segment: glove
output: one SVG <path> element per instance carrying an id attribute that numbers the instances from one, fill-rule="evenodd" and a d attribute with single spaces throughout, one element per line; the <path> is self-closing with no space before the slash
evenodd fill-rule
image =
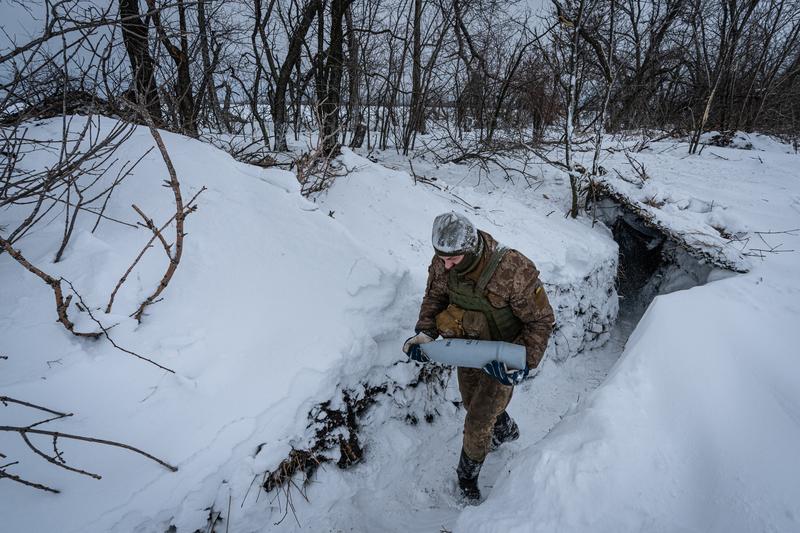
<path id="1" fill-rule="evenodd" d="M 526 365 L 526 368 L 521 370 L 509 370 L 505 364 L 495 360 L 489 363 L 483 367 L 483 371 L 504 385 L 511 386 L 517 385 L 523 381 L 529 374 L 529 369 Z"/>
<path id="2" fill-rule="evenodd" d="M 424 332 L 420 332 L 406 340 L 403 346 L 403 352 L 407 354 L 410 358 L 418 362 L 427 362 L 430 360 L 422 351 L 419 345 L 422 344 L 433 341 L 434 339 Z"/>
<path id="3" fill-rule="evenodd" d="M 429 362 L 430 360 L 428 356 L 421 349 L 419 344 L 415 344 L 410 347 L 408 355 L 413 360 L 422 363 Z"/>

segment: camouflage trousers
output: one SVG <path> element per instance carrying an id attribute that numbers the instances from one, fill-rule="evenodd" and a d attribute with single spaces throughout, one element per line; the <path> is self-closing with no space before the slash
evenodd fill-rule
<path id="1" fill-rule="evenodd" d="M 463 451 L 473 461 L 482 462 L 488 453 L 491 441 L 492 433 L 497 416 L 505 410 L 511 399 L 514 387 L 500 384 L 481 369 L 463 368 L 459 367 L 457 373 L 459 389 L 466 412 L 463 440 Z"/>

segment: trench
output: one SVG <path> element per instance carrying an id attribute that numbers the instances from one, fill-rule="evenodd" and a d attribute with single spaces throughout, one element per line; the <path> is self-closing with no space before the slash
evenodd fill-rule
<path id="1" fill-rule="evenodd" d="M 657 296 L 705 284 L 714 267 L 690 255 L 684 248 L 645 223 L 641 218 L 617 205 L 611 205 L 615 214 L 613 221 L 607 221 L 607 225 L 612 229 L 613 236 L 619 247 L 618 266 L 616 285 L 620 303 L 619 308 L 618 323 L 631 333 L 651 302 Z"/>
<path id="2" fill-rule="evenodd" d="M 448 374 L 433 380 L 419 380 L 432 386 L 376 388 L 377 397 L 350 391 L 351 397 L 370 407 L 341 411 L 348 422 L 337 425 L 318 442 L 330 442 L 325 448 L 331 459 L 318 455 L 312 462 L 296 460 L 299 479 L 294 469 L 282 472 L 296 483 L 311 482 L 306 493 L 291 504 L 291 518 L 281 524 L 281 531 L 451 531 L 465 504 L 457 494 L 454 469 L 458 461 L 464 412 L 454 378 Z M 523 438 L 490 454 L 482 469 L 480 485 L 485 498 L 517 454 L 544 438 L 569 411 L 576 409 L 587 395 L 600 386 L 624 350 L 625 343 L 655 296 L 704 284 L 715 268 L 693 257 L 686 250 L 620 204 L 605 199 L 603 222 L 610 228 L 619 248 L 616 286 L 620 308 L 605 345 L 588 348 L 562 361 L 545 361 L 538 376 L 520 385 L 508 410 L 519 424 Z M 286 516 L 291 491 L 286 491 L 283 500 L 271 500 L 264 520 L 275 522 L 275 517 Z M 387 339 L 379 345 L 379 350 L 396 351 L 398 339 Z M 359 457 L 343 466 L 342 458 L 353 459 L 344 452 L 356 448 Z M 344 449 L 339 431 L 343 431 L 348 443 L 357 442 L 358 446 Z M 307 471 L 308 464 L 321 470 L 316 473 Z"/>

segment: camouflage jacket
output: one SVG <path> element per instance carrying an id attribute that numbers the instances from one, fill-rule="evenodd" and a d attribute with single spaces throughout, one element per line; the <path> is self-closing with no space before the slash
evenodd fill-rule
<path id="1" fill-rule="evenodd" d="M 537 367 L 543 356 L 554 325 L 554 314 L 534 263 L 518 251 L 511 249 L 506 253 L 486 287 L 486 296 L 492 305 L 499 308 L 509 306 L 512 312 L 523 324 L 522 330 L 513 342 L 526 347 L 527 363 L 532 368 Z M 436 325 L 436 316 L 449 306 L 448 275 L 443 260 L 435 255 L 428 269 L 428 280 L 415 330 L 423 331 L 435 338 L 439 335 Z M 480 231 L 485 243 L 484 258 L 491 256 L 499 243 L 488 233 Z M 487 264 L 487 260 L 482 260 L 477 269 L 481 269 Z M 481 275 L 479 271 L 470 273 L 469 277 Z"/>

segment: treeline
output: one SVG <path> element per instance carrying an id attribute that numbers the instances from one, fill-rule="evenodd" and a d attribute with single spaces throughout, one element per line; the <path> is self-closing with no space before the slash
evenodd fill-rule
<path id="1" fill-rule="evenodd" d="M 7 124 L 31 116 L 80 111 L 84 107 L 143 120 L 146 113 L 155 124 L 194 136 L 210 131 L 245 135 L 277 151 L 287 151 L 287 140 L 309 130 L 319 131 L 322 151 L 333 154 L 341 144 L 411 150 L 425 132 L 435 132 L 443 141 L 491 143 L 503 138 L 534 142 L 551 126 L 564 126 L 567 137 L 577 131 L 676 130 L 697 140 L 704 131 L 757 130 L 796 138 L 800 129 L 800 3 L 793 0 L 553 0 L 538 12 L 527 12 L 528 4 L 491 0 L 119 0 L 107 3 L 48 0 L 44 2 L 11 2 L 20 16 L 38 20 L 38 26 L 23 40 L 8 17 L 3 30 L 17 37 L 0 52 L 2 122 Z"/>

